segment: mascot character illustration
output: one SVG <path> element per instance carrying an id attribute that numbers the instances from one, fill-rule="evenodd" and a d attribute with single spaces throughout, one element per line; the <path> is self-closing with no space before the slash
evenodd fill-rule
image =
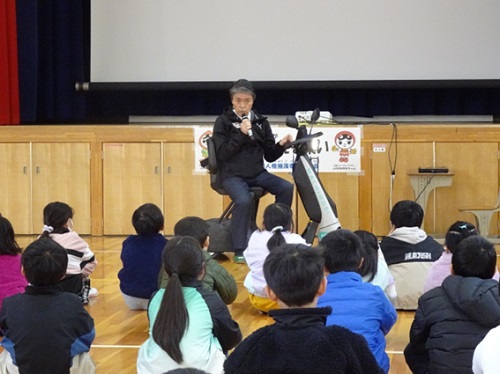
<path id="1" fill-rule="evenodd" d="M 340 131 L 335 137 L 334 141 L 335 145 L 331 148 L 333 152 L 339 152 L 340 157 L 338 162 L 343 162 L 347 163 L 349 160 L 349 155 L 357 153 L 357 149 L 353 148 L 355 144 L 356 140 L 354 136 L 351 132 L 347 131 Z"/>

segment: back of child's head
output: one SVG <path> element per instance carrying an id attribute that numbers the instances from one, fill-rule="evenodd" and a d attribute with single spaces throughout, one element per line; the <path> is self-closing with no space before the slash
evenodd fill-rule
<path id="1" fill-rule="evenodd" d="M 287 242 L 282 234 L 283 231 L 291 231 L 293 222 L 293 215 L 290 207 L 281 203 L 274 203 L 267 206 L 263 215 L 263 225 L 266 230 L 273 233 L 267 244 L 267 248 L 271 251 Z"/>
<path id="2" fill-rule="evenodd" d="M 496 270 L 496 252 L 492 243 L 482 236 L 476 235 L 462 240 L 455 249 L 452 256 L 452 262 L 453 274 L 465 277 L 475 277 L 484 279 L 488 279 L 492 278 Z"/>
<path id="3" fill-rule="evenodd" d="M 329 232 L 321 241 L 320 246 L 323 251 L 323 255 L 325 259 L 325 267 L 330 273 L 334 273 L 344 271 L 357 272 L 360 266 L 362 257 L 362 243 L 360 238 L 350 230 L 342 229 Z"/>
<path id="4" fill-rule="evenodd" d="M 29 283 L 34 286 L 46 286 L 58 284 L 62 278 L 66 273 L 68 261 L 68 257 L 66 251 L 61 245 L 49 238 L 41 237 L 27 246 L 22 255 L 22 264 L 25 276 Z"/>
<path id="5" fill-rule="evenodd" d="M 64 226 L 67 224 L 68 220 L 73 218 L 73 210 L 68 204 L 61 202 L 51 202 L 45 206 L 43 212 L 44 230 L 41 236 L 48 236 L 51 232 L 58 233 L 63 232 L 68 229 Z"/>
<path id="6" fill-rule="evenodd" d="M 163 265 L 170 278 L 165 290 L 156 319 L 153 326 L 152 335 L 155 342 L 174 360 L 178 363 L 183 362 L 183 356 L 179 345 L 189 321 L 188 314 L 183 294 L 182 287 L 183 283 L 195 280 L 202 275 L 204 268 L 204 258 L 202 250 L 197 240 L 192 237 L 186 236 L 175 236 L 168 241 L 163 251 L 162 257 Z"/>
<path id="7" fill-rule="evenodd" d="M 176 223 L 174 227 L 174 236 L 189 236 L 195 238 L 199 243 L 202 248 L 204 246 L 209 235 L 209 226 L 207 222 L 200 217 L 192 216 L 187 217 L 183 218 Z"/>
<path id="8" fill-rule="evenodd" d="M 396 203 L 392 209 L 390 215 L 390 220 L 393 225 L 397 228 L 404 227 L 421 227 L 423 220 L 424 216 L 424 212 L 421 206 L 417 202 L 410 200 L 403 200 Z"/>
<path id="9" fill-rule="evenodd" d="M 478 233 L 475 226 L 470 223 L 463 221 L 458 221 L 453 223 L 450 227 L 446 233 L 445 238 L 445 244 L 450 253 L 454 253 L 455 250 L 460 242 L 466 238 L 471 236 L 478 235 Z"/>
<path id="10" fill-rule="evenodd" d="M 301 244 L 284 244 L 270 252 L 265 261 L 263 268 L 264 274 L 268 287 L 273 291 L 277 298 L 289 307 L 300 307 L 309 304 L 314 301 L 324 276 L 324 260 L 320 251 L 316 248 Z"/>
<path id="11" fill-rule="evenodd" d="M 357 230 L 353 232 L 361 239 L 362 245 L 361 249 L 362 251 L 361 256 L 364 260 L 357 272 L 363 277 L 370 275 L 369 282 L 373 280 L 377 272 L 378 268 L 378 259 L 379 255 L 378 253 L 379 245 L 377 237 L 373 233 L 363 230 Z"/>
<path id="12" fill-rule="evenodd" d="M 133 212 L 132 219 L 132 223 L 135 230 L 138 235 L 151 235 L 158 234 L 164 227 L 164 217 L 159 207 L 151 203 L 147 203 L 142 205 Z"/>
<path id="13" fill-rule="evenodd" d="M 0 215 L 0 255 L 16 255 L 21 253 L 22 251 L 15 239 L 15 234 L 12 225 L 8 219 Z"/>

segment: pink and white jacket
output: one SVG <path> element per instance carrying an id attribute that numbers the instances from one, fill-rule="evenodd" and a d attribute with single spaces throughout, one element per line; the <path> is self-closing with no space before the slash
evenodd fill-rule
<path id="1" fill-rule="evenodd" d="M 94 253 L 91 250 L 86 242 L 74 231 L 70 231 L 62 234 L 54 233 L 49 234 L 51 239 L 52 239 L 66 249 L 68 256 L 68 263 L 67 274 L 82 274 L 85 276 L 89 276 L 94 270 L 97 264 Z"/>

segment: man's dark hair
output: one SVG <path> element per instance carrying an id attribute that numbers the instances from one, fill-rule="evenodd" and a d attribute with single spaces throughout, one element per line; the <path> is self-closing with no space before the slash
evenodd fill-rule
<path id="1" fill-rule="evenodd" d="M 174 227 L 174 236 L 188 236 L 192 237 L 197 240 L 202 248 L 204 245 L 209 234 L 209 226 L 207 222 L 199 217 L 193 216 L 189 216 L 179 220 Z"/>
<path id="2" fill-rule="evenodd" d="M 255 101 L 256 95 L 255 91 L 251 82 L 246 79 L 239 79 L 238 81 L 234 82 L 233 86 L 231 87 L 229 91 L 230 97 L 232 99 L 235 93 L 244 93 L 252 95 L 252 96 Z"/>
<path id="3" fill-rule="evenodd" d="M 268 286 L 281 301 L 288 306 L 293 307 L 300 307 L 308 304 L 314 301 L 324 276 L 324 261 L 320 251 L 316 248 L 301 244 L 284 244 L 270 252 L 265 261 L 263 269 L 265 278 Z"/>
<path id="4" fill-rule="evenodd" d="M 455 250 L 460 242 L 464 239 L 471 236 L 478 235 L 478 233 L 474 225 L 464 221 L 458 221 L 453 223 L 450 227 L 446 233 L 445 238 L 445 244 L 450 253 L 454 253 Z"/>
<path id="5" fill-rule="evenodd" d="M 491 279 L 495 273 L 496 269 L 496 262 L 497 258 L 493 243 L 492 243 L 482 236 L 476 235 L 467 238 L 461 241 L 453 253 L 452 260 L 452 266 L 455 275 L 459 275 L 465 277 L 475 277 L 485 279 Z"/>
<path id="6" fill-rule="evenodd" d="M 68 259 L 67 253 L 63 247 L 52 239 L 46 237 L 42 237 L 27 246 L 22 255 L 22 264 L 26 278 L 31 285 L 36 286 L 46 286 L 58 284 L 66 273 L 67 269 Z"/>
<path id="7" fill-rule="evenodd" d="M 346 271 L 357 272 L 360 266 L 362 255 L 362 243 L 360 238 L 355 234 L 349 230 L 343 229 L 339 229 L 328 233 L 320 242 L 320 246 L 323 251 L 323 255 L 325 259 L 325 267 L 330 273 L 334 273 L 342 271 Z"/>
<path id="8" fill-rule="evenodd" d="M 414 201 L 410 200 L 403 200 L 396 203 L 391 211 L 390 218 L 391 223 L 397 228 L 404 227 L 421 227 L 424 217 L 424 212 L 422 208 L 419 204 Z"/>
<path id="9" fill-rule="evenodd" d="M 150 203 L 146 203 L 135 210 L 132 217 L 132 224 L 138 235 L 151 235 L 158 234 L 164 227 L 164 217 L 159 207 L 154 204 Z"/>

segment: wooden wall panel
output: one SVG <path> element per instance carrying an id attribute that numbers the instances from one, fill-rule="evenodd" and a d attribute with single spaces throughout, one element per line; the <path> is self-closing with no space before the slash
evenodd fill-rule
<path id="1" fill-rule="evenodd" d="M 439 165 L 446 165 L 455 173 L 451 187 L 437 190 L 436 207 L 436 225 L 435 232 L 446 232 L 450 225 L 457 220 L 464 220 L 475 224 L 474 217 L 471 213 L 460 213 L 459 208 L 493 206 L 497 200 L 499 179 L 498 170 L 498 142 L 477 142 L 469 143 L 461 142 L 459 143 L 436 143 L 436 160 Z M 498 213 L 493 216 L 490 230 L 490 234 L 498 235 Z M 428 204 L 432 207 L 433 201 Z"/>

